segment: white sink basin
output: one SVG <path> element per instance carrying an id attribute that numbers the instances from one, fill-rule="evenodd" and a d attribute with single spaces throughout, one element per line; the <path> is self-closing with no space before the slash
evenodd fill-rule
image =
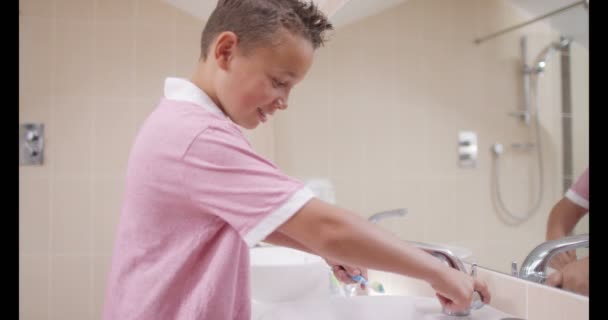
<path id="1" fill-rule="evenodd" d="M 330 268 L 323 259 L 318 256 L 283 247 L 271 246 L 251 248 L 250 253 L 252 301 L 252 320 L 343 320 L 368 320 L 372 319 L 393 320 L 438 320 L 457 319 L 480 320 L 500 320 L 511 316 L 489 306 L 485 306 L 478 310 L 472 310 L 468 317 L 456 317 L 443 314 L 439 302 L 434 296 L 434 291 L 425 283 L 419 280 L 373 270 L 368 272 L 369 278 L 382 282 L 386 289 L 386 294 L 379 295 L 347 297 L 330 294 Z"/>
<path id="2" fill-rule="evenodd" d="M 250 248 L 251 287 L 253 300 L 261 302 L 280 302 L 298 300 L 315 299 L 329 296 L 330 288 L 330 268 L 321 257 L 285 247 L 271 246 Z"/>
<path id="3" fill-rule="evenodd" d="M 371 320 L 375 319 L 390 320 L 439 320 L 456 319 L 479 320 L 498 320 L 512 316 L 486 305 L 479 310 L 472 310 L 469 316 L 461 317 L 447 316 L 441 312 L 441 307 L 437 299 L 429 297 L 407 296 L 372 296 L 338 297 L 334 296 L 329 298 L 301 301 L 295 301 L 271 304 L 253 303 L 253 320 L 307 320 L 311 319 L 320 320 Z"/>

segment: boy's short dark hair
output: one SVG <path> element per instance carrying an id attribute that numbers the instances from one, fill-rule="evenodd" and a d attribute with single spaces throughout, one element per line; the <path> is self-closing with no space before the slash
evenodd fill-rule
<path id="1" fill-rule="evenodd" d="M 308 3 L 298 0 L 218 0 L 217 6 L 210 16 L 202 33 L 201 42 L 201 57 L 206 60 L 210 45 L 221 32 L 228 31 L 234 32 L 239 38 L 239 45 L 246 51 L 262 44 L 272 44 L 277 31 L 283 28 L 310 41 L 315 49 L 324 44 L 324 31 L 334 29 L 325 16 L 312 1 Z"/>

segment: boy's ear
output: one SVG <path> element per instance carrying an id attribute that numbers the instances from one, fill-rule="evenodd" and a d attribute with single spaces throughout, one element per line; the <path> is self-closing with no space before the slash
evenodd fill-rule
<path id="1" fill-rule="evenodd" d="M 218 65 L 221 69 L 226 70 L 229 68 L 229 63 L 232 59 L 236 53 L 238 38 L 235 33 L 231 32 L 222 32 L 217 38 L 215 44 L 214 51 L 213 53 Z"/>

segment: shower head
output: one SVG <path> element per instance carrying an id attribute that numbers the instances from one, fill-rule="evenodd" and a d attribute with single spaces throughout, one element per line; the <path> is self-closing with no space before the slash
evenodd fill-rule
<path id="1" fill-rule="evenodd" d="M 559 42 L 554 42 L 549 45 L 543 50 L 539 56 L 540 57 L 534 65 L 535 69 L 535 73 L 539 74 L 543 72 L 549 60 L 554 53 L 559 50 L 560 51 L 568 47 L 572 40 L 568 38 L 562 37 Z"/>
<path id="2" fill-rule="evenodd" d="M 564 49 L 568 47 L 571 44 L 572 40 L 571 38 L 565 37 L 561 37 L 559 42 L 555 42 L 552 44 L 558 48 L 556 49 Z"/>

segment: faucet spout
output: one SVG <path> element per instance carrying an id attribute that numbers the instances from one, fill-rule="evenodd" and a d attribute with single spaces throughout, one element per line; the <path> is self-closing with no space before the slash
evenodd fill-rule
<path id="1" fill-rule="evenodd" d="M 446 247 L 415 241 L 405 240 L 405 242 L 426 252 L 437 258 L 456 270 L 469 274 L 466 269 L 463 262 L 456 254 Z M 404 216 L 408 211 L 404 208 L 390 210 L 377 213 L 367 219 L 373 223 L 377 223 L 381 220 L 390 217 Z M 477 291 L 476 295 L 470 307 L 466 310 L 458 312 L 451 312 L 444 308 L 442 310 L 443 313 L 450 316 L 469 316 L 471 309 L 478 309 L 482 307 L 483 303 L 481 297 Z M 473 264 L 471 271 L 471 276 L 475 277 L 476 264 Z"/>
<path id="2" fill-rule="evenodd" d="M 546 269 L 550 260 L 556 255 L 565 251 L 586 247 L 589 247 L 589 233 L 579 235 L 571 236 L 555 240 L 547 241 L 539 245 L 530 252 L 522 264 L 519 273 L 519 277 L 528 280 L 543 284 L 547 277 Z"/>
<path id="3" fill-rule="evenodd" d="M 444 247 L 438 246 L 431 244 L 406 240 L 407 243 L 423 250 L 429 253 L 439 259 L 447 263 L 451 267 L 465 273 L 468 273 L 461 259 L 454 253 L 449 249 Z"/>
<path id="4" fill-rule="evenodd" d="M 397 209 L 389 210 L 376 213 L 369 217 L 368 219 L 370 222 L 377 223 L 382 220 L 386 218 L 392 217 L 403 216 L 408 213 L 406 208 L 399 208 Z"/>
<path id="5" fill-rule="evenodd" d="M 412 241 L 405 241 L 409 244 L 425 251 L 446 263 L 451 267 L 462 272 L 469 274 L 466 269 L 461 259 L 449 249 L 431 244 Z M 471 305 L 468 309 L 458 312 L 453 312 L 446 309 L 442 308 L 443 313 L 450 316 L 469 316 L 472 309 L 479 309 L 484 305 L 480 294 L 476 291 Z M 476 264 L 473 264 L 471 268 L 470 276 L 475 277 L 476 271 Z"/>

